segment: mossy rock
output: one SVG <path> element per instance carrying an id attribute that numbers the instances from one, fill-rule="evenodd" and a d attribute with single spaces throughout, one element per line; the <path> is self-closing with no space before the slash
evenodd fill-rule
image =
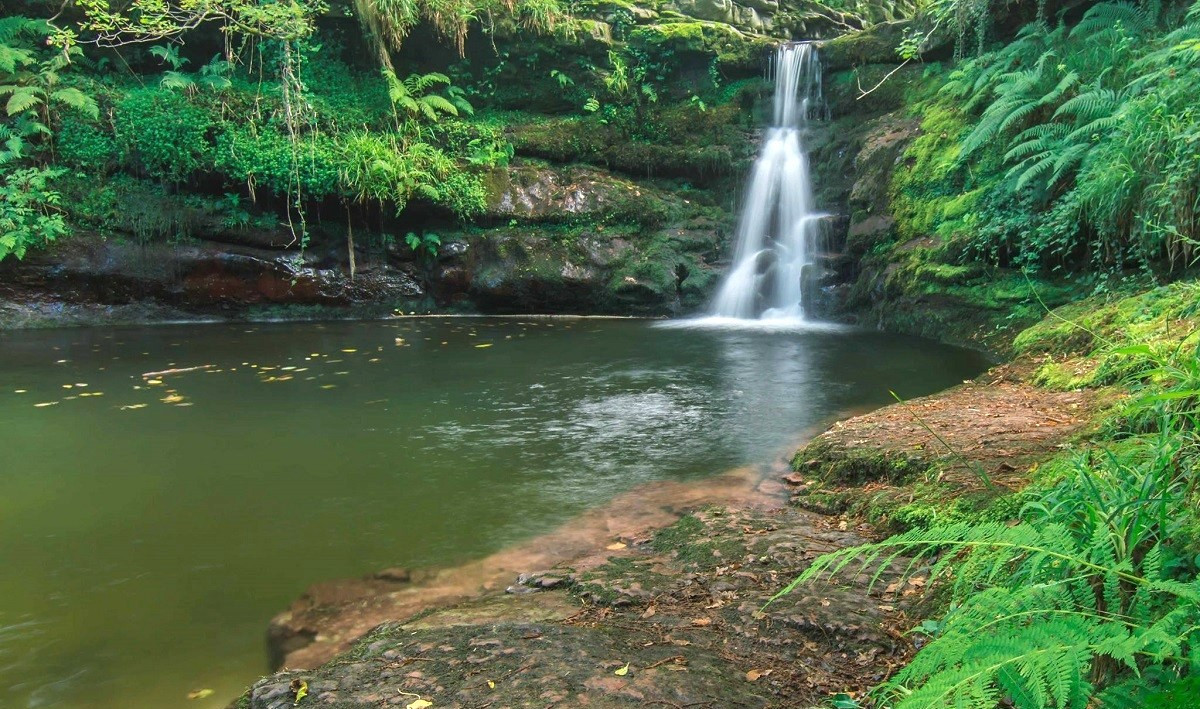
<path id="1" fill-rule="evenodd" d="M 825 99 L 833 116 L 854 115 L 859 121 L 864 116 L 878 115 L 904 108 L 909 91 L 920 79 L 926 67 L 916 65 L 898 67 L 893 63 L 858 64 L 843 70 L 827 72 L 825 82 Z"/>
<path id="2" fill-rule="evenodd" d="M 822 482 L 838 485 L 857 485 L 874 481 L 903 482 L 925 474 L 931 469 L 933 463 L 897 450 L 875 448 L 867 446 L 857 447 L 844 446 L 823 437 L 819 437 L 797 452 L 792 461 L 793 469 Z"/>
<path id="3" fill-rule="evenodd" d="M 1044 361 L 1034 375 L 1034 382 L 1052 389 L 1069 390 L 1107 386 L 1134 378 L 1153 376 L 1163 362 L 1179 356 L 1195 357 L 1197 350 L 1196 334 L 1200 331 L 1200 283 L 1188 280 L 1127 297 L 1098 296 L 1059 308 L 1039 323 L 1020 334 L 1013 344 L 1020 353 L 1043 356 Z"/>
<path id="4" fill-rule="evenodd" d="M 763 65 L 764 56 L 778 44 L 778 40 L 769 37 L 744 33 L 727 24 L 721 22 L 686 21 L 664 22 L 637 28 L 630 33 L 629 40 L 631 45 L 646 48 L 657 52 L 670 51 L 676 54 L 693 54 L 714 57 L 722 69 L 740 75 L 745 75 L 759 71 Z"/>
<path id="5" fill-rule="evenodd" d="M 822 41 L 819 45 L 823 67 L 828 71 L 844 70 L 859 65 L 876 64 L 898 64 L 903 62 L 896 51 L 910 25 L 909 21 L 895 21 L 876 24 L 865 30 L 846 34 L 830 40 Z"/>
<path id="6" fill-rule="evenodd" d="M 901 64 L 903 60 L 897 51 L 911 26 L 911 20 L 899 20 L 875 24 L 862 31 L 848 33 L 832 39 L 823 41 L 819 45 L 823 65 L 827 71 L 842 70 L 861 65 L 882 64 Z M 929 40 L 921 49 L 922 59 L 939 58 L 945 54 L 950 43 L 946 33 L 939 33 Z"/>

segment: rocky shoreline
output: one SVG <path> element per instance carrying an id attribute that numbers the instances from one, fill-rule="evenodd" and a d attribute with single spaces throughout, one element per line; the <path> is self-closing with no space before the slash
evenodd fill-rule
<path id="1" fill-rule="evenodd" d="M 846 419 L 802 447 L 792 463 L 765 471 L 740 469 L 695 485 L 664 483 L 637 490 L 545 537 L 466 567 L 430 572 L 393 569 L 365 579 L 318 584 L 271 623 L 273 658 L 285 669 L 256 683 L 232 706 L 259 709 L 291 707 L 303 687 L 307 704 L 340 707 L 431 706 L 812 706 L 837 693 L 855 694 L 877 683 L 903 663 L 920 640 L 906 633 L 922 618 L 923 580 L 919 575 L 900 585 L 888 569 L 873 586 L 864 574 L 802 589 L 766 605 L 805 566 L 822 553 L 858 544 L 900 524 L 918 486 L 945 486 L 946 494 L 966 501 L 979 489 L 969 481 L 979 466 L 1004 490 L 1019 490 L 1030 472 L 1084 430 L 1097 403 L 1084 394 L 1051 392 L 1029 384 L 1032 363 L 1018 360 L 945 392 Z"/>

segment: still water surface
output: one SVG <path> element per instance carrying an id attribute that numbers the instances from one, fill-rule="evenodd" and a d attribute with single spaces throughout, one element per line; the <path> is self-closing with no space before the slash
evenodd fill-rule
<path id="1" fill-rule="evenodd" d="M 979 354 L 915 339 L 857 331 L 766 332 L 659 328 L 641 320 L 457 319 L 311 324 L 200 325 L 0 333 L 0 431 L 0 707 L 220 708 L 265 670 L 265 623 L 314 581 L 365 574 L 388 566 L 441 566 L 473 560 L 547 530 L 644 482 L 695 479 L 743 464 L 775 460 L 803 431 L 842 411 L 886 404 L 889 388 L 906 397 L 926 394 L 976 374 L 987 364 Z M 205 365 L 205 370 L 149 376 L 144 373 Z M 197 689 L 215 690 L 207 699 L 187 699 Z"/>

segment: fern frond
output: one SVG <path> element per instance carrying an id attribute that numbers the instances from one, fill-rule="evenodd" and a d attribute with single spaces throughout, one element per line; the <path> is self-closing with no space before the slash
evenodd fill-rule
<path id="1" fill-rule="evenodd" d="M 43 103 L 43 98 L 39 95 L 40 91 L 32 87 L 22 86 L 12 93 L 6 105 L 6 111 L 8 116 L 14 116 Z"/>
<path id="2" fill-rule="evenodd" d="M 1153 28 L 1153 18 L 1147 11 L 1133 4 L 1125 2 L 1106 2 L 1097 4 L 1088 10 L 1080 21 L 1071 31 L 1069 36 L 1073 39 L 1091 36 L 1119 25 L 1132 34 L 1142 34 Z"/>
<path id="3" fill-rule="evenodd" d="M 457 116 L 459 112 L 457 107 L 445 97 L 437 95 L 429 95 L 421 99 L 422 104 L 426 106 L 434 112 L 430 113 L 425 114 L 431 116 L 431 120 L 437 120 L 437 113 L 439 112 L 455 116 Z"/>
<path id="4" fill-rule="evenodd" d="M 71 87 L 57 90 L 50 94 L 50 100 L 82 113 L 94 119 L 99 118 L 99 107 L 94 98 L 85 94 L 77 88 Z"/>
<path id="5" fill-rule="evenodd" d="M 1116 92 L 1111 89 L 1098 88 L 1075 96 L 1062 103 L 1054 113 L 1053 118 L 1068 115 L 1074 116 L 1080 120 L 1089 121 L 1112 114 L 1120 106 L 1121 100 Z"/>

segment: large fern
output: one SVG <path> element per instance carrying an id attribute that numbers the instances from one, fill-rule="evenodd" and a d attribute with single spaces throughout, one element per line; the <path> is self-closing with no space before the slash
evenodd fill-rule
<path id="1" fill-rule="evenodd" d="M 962 523 L 915 530 L 878 543 L 839 551 L 819 558 L 780 594 L 806 582 L 867 573 L 871 585 L 919 573 L 945 592 L 952 604 L 930 639 L 907 665 L 878 690 L 879 705 L 896 709 L 991 708 L 1007 702 L 1018 709 L 1086 709 L 1101 700 L 1144 696 L 1151 682 L 1129 683 L 1128 679 L 1151 675 L 1164 682 L 1200 668 L 1196 645 L 1200 640 L 1200 583 L 1194 561 L 1179 542 L 1192 522 L 1187 514 L 1196 453 L 1195 416 L 1163 419 L 1161 430 L 1118 452 L 1086 451 L 1075 458 L 1076 474 L 1032 499 L 1019 524 Z"/>

